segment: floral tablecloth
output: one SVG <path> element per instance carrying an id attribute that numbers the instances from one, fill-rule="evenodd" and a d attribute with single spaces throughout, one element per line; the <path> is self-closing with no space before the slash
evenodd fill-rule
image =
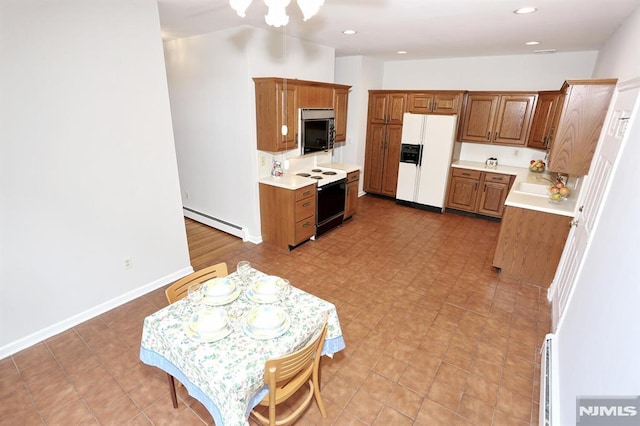
<path id="1" fill-rule="evenodd" d="M 322 323 L 324 313 L 328 313 L 328 329 L 322 354 L 331 356 L 345 347 L 335 305 L 292 286 L 288 295 L 274 305 L 283 307 L 291 318 L 291 326 L 282 336 L 268 340 L 258 340 L 245 334 L 241 327 L 234 327 L 234 331 L 223 339 L 209 343 L 194 340 L 187 336 L 184 326 L 198 308 L 186 299 L 173 303 L 144 319 L 140 353 L 140 358 L 144 363 L 158 367 L 172 375 L 183 384 L 191 396 L 199 400 L 209 410 L 218 426 L 247 425 L 249 412 L 267 392 L 264 385 L 264 364 L 267 359 L 284 355 L 303 346 Z M 237 299 L 223 308 L 241 308 L 246 314 L 255 304 L 243 292 Z M 228 276 L 240 286 L 245 285 L 235 272 Z M 261 271 L 253 270 L 248 282 L 264 275 Z"/>

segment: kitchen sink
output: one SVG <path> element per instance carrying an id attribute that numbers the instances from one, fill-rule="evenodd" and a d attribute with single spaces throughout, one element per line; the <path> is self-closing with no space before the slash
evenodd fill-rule
<path id="1" fill-rule="evenodd" d="M 548 185 L 544 184 L 539 184 L 527 182 L 520 182 L 514 189 L 515 192 L 526 193 L 524 194 L 543 196 L 548 196 Z"/>

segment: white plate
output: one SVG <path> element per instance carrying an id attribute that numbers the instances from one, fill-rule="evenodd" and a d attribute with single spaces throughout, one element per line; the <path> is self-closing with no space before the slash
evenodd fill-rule
<path id="1" fill-rule="evenodd" d="M 203 288 L 202 290 L 205 297 L 214 298 L 227 298 L 236 291 L 236 286 L 235 282 L 230 279 L 226 277 L 218 277 L 205 281 L 203 284 Z"/>
<path id="2" fill-rule="evenodd" d="M 268 280 L 258 280 L 251 284 L 246 293 L 247 297 L 252 301 L 256 303 L 265 303 L 265 304 L 277 302 L 288 295 L 290 291 L 290 285 L 284 284 L 284 286 L 278 284 L 274 284 L 282 279 L 278 277 L 270 276 L 268 277 L 262 277 Z M 279 291 L 277 292 L 261 292 L 258 290 L 263 289 L 265 285 L 278 285 Z"/>
<path id="3" fill-rule="evenodd" d="M 195 341 L 204 342 L 208 343 L 217 341 L 222 339 L 228 336 L 232 332 L 232 328 L 227 325 L 222 329 L 216 333 L 212 334 L 213 335 L 202 336 L 196 332 L 192 330 L 188 323 L 185 323 L 184 330 L 188 337 Z"/>
<path id="4" fill-rule="evenodd" d="M 274 276 L 263 276 L 251 283 L 250 288 L 256 295 L 266 298 L 271 297 L 275 297 L 280 294 L 286 283 L 280 277 Z"/>
<path id="5" fill-rule="evenodd" d="M 287 313 L 281 307 L 265 306 L 261 306 L 253 309 L 247 314 L 247 324 L 254 329 L 260 330 L 280 328 L 284 323 Z"/>
<path id="6" fill-rule="evenodd" d="M 220 298 L 207 296 L 206 293 L 203 299 L 203 304 L 210 306 L 219 306 L 227 304 L 232 302 L 237 299 L 240 294 L 242 290 L 238 286 L 228 297 Z"/>
<path id="7" fill-rule="evenodd" d="M 266 340 L 276 338 L 282 335 L 287 332 L 291 325 L 291 320 L 289 315 L 284 311 L 284 320 L 281 326 L 276 328 L 258 328 L 252 327 L 249 323 L 249 318 L 251 318 L 253 314 L 253 310 L 244 318 L 243 328 L 244 332 L 250 337 L 260 340 Z M 258 307 L 254 309 L 261 309 L 265 307 Z"/>
<path id="8" fill-rule="evenodd" d="M 185 324 L 185 331 L 190 338 L 201 341 L 210 342 L 220 339 L 227 336 L 231 329 L 228 323 L 226 311 L 222 309 L 207 309 L 196 312 Z"/>

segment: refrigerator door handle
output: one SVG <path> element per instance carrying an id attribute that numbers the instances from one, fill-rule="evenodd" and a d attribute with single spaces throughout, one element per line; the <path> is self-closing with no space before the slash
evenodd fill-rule
<path id="1" fill-rule="evenodd" d="M 419 147 L 419 152 L 417 164 L 416 166 L 419 167 L 421 167 L 423 152 L 424 145 L 420 144 Z"/>

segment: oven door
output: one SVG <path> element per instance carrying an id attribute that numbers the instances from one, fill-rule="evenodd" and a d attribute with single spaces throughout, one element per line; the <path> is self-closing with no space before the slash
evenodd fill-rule
<path id="1" fill-rule="evenodd" d="M 346 178 L 317 188 L 317 203 L 316 226 L 316 237 L 337 226 L 341 225 L 343 221 L 345 203 L 346 189 Z"/>

